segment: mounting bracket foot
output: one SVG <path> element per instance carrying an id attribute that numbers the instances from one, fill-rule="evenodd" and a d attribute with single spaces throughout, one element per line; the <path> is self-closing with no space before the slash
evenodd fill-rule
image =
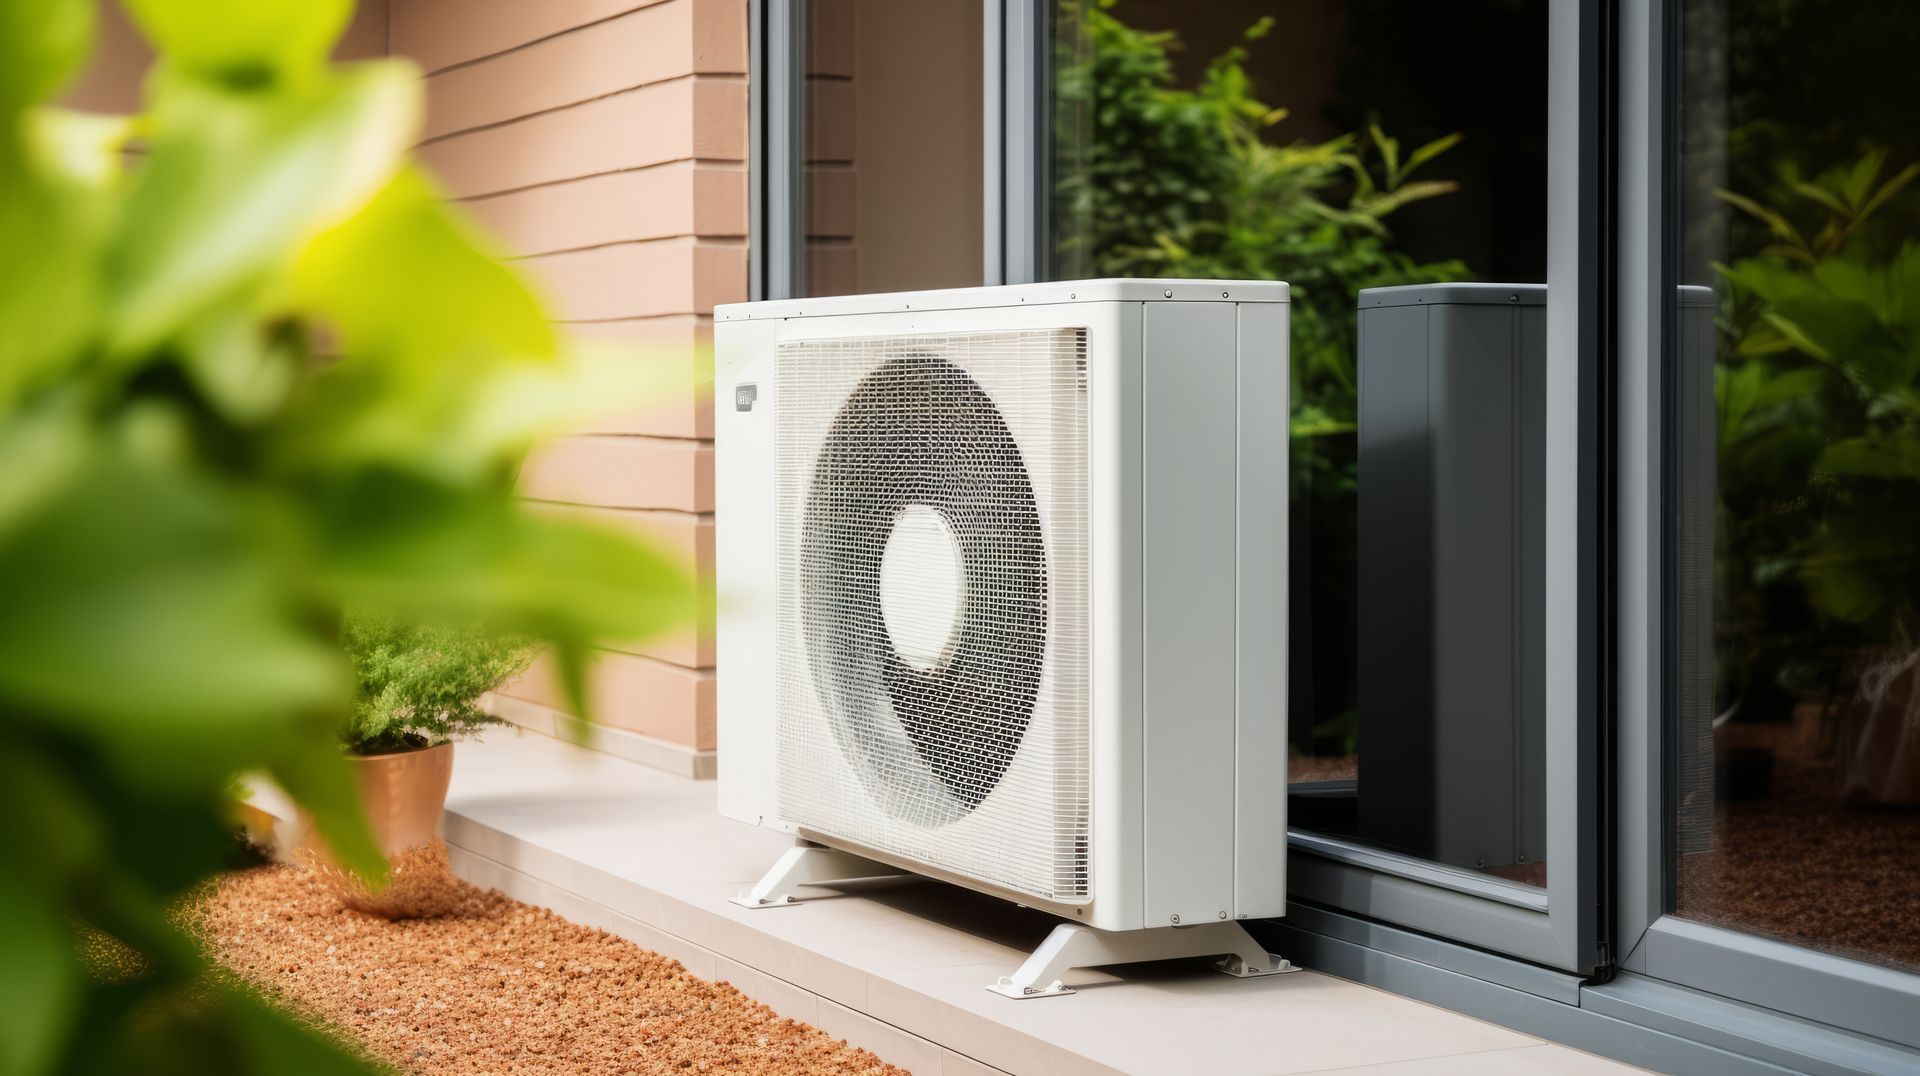
<path id="1" fill-rule="evenodd" d="M 795 904 L 791 893 L 799 886 L 863 878 L 898 876 L 906 873 L 894 867 L 838 850 L 802 841 L 782 856 L 754 887 L 739 896 L 730 899 L 731 903 L 748 908 L 780 907 Z"/>
<path id="2" fill-rule="evenodd" d="M 1061 981 L 1070 969 L 1188 957 L 1226 954 L 1212 966 L 1217 970 L 1242 978 L 1288 973 L 1301 969 L 1269 953 L 1235 920 L 1189 926 L 1110 932 L 1073 924 L 1059 924 L 1012 977 L 1004 977 L 986 989 L 1016 1000 L 1074 994 Z"/>

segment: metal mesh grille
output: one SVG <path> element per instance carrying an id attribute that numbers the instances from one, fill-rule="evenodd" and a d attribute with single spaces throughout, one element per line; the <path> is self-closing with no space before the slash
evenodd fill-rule
<path id="1" fill-rule="evenodd" d="M 784 343 L 777 350 L 778 545 L 776 694 L 779 809 L 783 818 L 802 827 L 1044 898 L 1068 901 L 1086 896 L 1088 799 L 1088 528 L 1084 332 L 1076 329 L 836 339 Z M 918 637 L 949 619 L 943 645 L 901 647 L 894 634 L 910 623 Z"/>

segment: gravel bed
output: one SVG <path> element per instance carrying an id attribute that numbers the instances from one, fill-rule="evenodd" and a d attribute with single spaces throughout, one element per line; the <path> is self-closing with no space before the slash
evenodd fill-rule
<path id="1" fill-rule="evenodd" d="M 633 1073 L 904 1074 L 902 1070 L 751 1000 L 727 984 L 700 980 L 675 961 L 552 913 L 445 877 L 444 916 L 390 920 L 344 907 L 325 877 L 302 867 L 275 866 L 228 875 L 212 891 L 194 920 L 219 961 L 234 973 L 320 1023 L 339 1029 L 403 1071 L 427 1073 Z"/>

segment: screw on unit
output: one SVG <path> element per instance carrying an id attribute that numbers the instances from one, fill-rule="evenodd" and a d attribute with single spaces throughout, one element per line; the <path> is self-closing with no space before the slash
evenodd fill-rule
<path id="1" fill-rule="evenodd" d="M 1181 919 L 1179 915 L 1176 913 L 1171 915 L 1170 916 L 1170 922 L 1176 925 L 1180 923 Z"/>

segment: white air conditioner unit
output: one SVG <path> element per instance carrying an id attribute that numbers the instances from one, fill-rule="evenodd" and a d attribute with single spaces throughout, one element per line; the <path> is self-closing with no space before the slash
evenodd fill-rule
<path id="1" fill-rule="evenodd" d="M 1068 967 L 1223 953 L 1222 969 L 1245 975 L 1283 971 L 1238 922 L 1284 914 L 1286 817 L 1288 286 L 1277 282 L 1097 280 L 720 306 L 716 313 L 719 796 L 724 815 L 792 833 L 802 840 L 740 904 L 784 904 L 795 885 L 909 870 L 989 892 L 1068 919 L 1019 972 L 995 988 L 1016 998 L 1058 994 Z"/>

